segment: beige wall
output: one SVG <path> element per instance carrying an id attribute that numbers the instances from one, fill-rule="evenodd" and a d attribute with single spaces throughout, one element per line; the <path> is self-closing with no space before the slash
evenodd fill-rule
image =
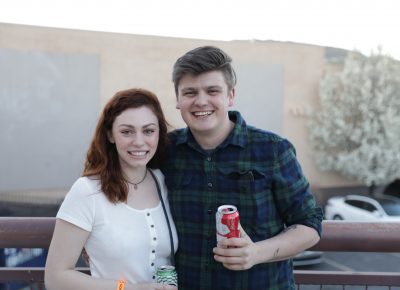
<path id="1" fill-rule="evenodd" d="M 0 23 L 0 48 L 61 53 L 84 53 L 98 55 L 100 62 L 100 104 L 102 105 L 118 90 L 133 87 L 142 87 L 150 89 L 156 93 L 160 98 L 168 120 L 176 127 L 180 127 L 184 125 L 178 112 L 175 108 L 175 99 L 173 87 L 171 80 L 171 69 L 175 60 L 185 52 L 197 46 L 206 45 L 217 45 L 229 53 L 236 63 L 279 64 L 283 66 L 283 108 L 276 108 L 282 111 L 283 123 L 282 135 L 286 137 L 295 145 L 299 159 L 307 176 L 314 187 L 326 187 L 356 184 L 334 173 L 322 173 L 314 165 L 308 143 L 308 138 L 306 126 L 306 118 L 300 113 L 306 104 L 316 104 L 318 89 L 318 83 L 328 64 L 325 55 L 326 47 L 286 42 L 262 41 L 233 41 L 227 42 L 133 35 L 47 28 L 19 25 L 4 24 Z"/>

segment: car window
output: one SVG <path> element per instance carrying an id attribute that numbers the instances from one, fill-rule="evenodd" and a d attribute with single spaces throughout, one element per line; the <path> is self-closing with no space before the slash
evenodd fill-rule
<path id="1" fill-rule="evenodd" d="M 377 209 L 374 205 L 367 202 L 361 202 L 362 204 L 363 209 L 368 210 L 366 211 L 373 212 L 377 210 Z"/>
<path id="2" fill-rule="evenodd" d="M 361 209 L 371 212 L 372 212 L 378 209 L 373 205 L 367 202 L 362 201 L 358 200 L 346 200 L 346 203 L 350 205 L 358 208 Z"/>
<path id="3" fill-rule="evenodd" d="M 389 199 L 378 199 L 378 200 L 386 213 L 390 216 L 400 216 L 400 203 Z"/>
<path id="4" fill-rule="evenodd" d="M 400 205 L 396 204 L 391 204 L 393 205 L 386 205 L 384 208 L 385 212 L 390 216 L 400 216 Z"/>
<path id="5" fill-rule="evenodd" d="M 363 209 L 363 205 L 361 201 L 355 200 L 346 200 L 345 202 L 350 205 L 356 207 L 360 209 Z"/>

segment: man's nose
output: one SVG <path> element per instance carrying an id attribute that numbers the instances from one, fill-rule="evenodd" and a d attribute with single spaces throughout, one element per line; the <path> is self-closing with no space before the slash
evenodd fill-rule
<path id="1" fill-rule="evenodd" d="M 195 104 L 198 105 L 203 105 L 208 103 L 208 95 L 204 92 L 199 92 L 197 96 L 196 95 Z"/>

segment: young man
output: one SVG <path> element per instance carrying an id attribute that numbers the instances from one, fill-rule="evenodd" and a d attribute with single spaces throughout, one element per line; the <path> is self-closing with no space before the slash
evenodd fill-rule
<path id="1" fill-rule="evenodd" d="M 185 290 L 230 290 L 295 289 L 291 257 L 317 243 L 321 233 L 322 210 L 317 206 L 295 155 L 295 151 L 290 142 L 272 133 L 247 125 L 238 112 L 228 110 L 234 104 L 236 77 L 229 56 L 219 48 L 206 46 L 188 52 L 176 61 L 173 72 L 173 79 L 177 100 L 177 107 L 188 127 L 170 133 L 171 142 L 168 154 L 168 160 L 164 172 L 169 192 L 172 213 L 178 230 L 179 248 L 176 258 L 179 288 Z M 217 207 L 224 204 L 237 205 L 242 229 L 240 238 L 224 239 L 217 244 L 215 214 Z"/>

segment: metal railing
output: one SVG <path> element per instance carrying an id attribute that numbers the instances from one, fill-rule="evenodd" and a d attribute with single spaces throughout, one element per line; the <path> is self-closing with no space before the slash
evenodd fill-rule
<path id="1" fill-rule="evenodd" d="M 358 222 L 336 221 L 323 221 L 323 236 L 319 243 L 309 250 L 351 252 L 400 252 L 400 222 Z M 6 217 L 0 217 L 0 248 L 48 248 L 52 237 L 56 218 Z M 294 270 L 297 285 L 320 285 L 322 290 L 322 285 L 346 285 L 381 286 L 400 286 L 400 272 L 359 272 Z M 43 283 L 44 277 L 44 267 L 23 268 L 19 267 L 0 267 L 0 284 L 9 281 L 23 281 L 31 283 Z M 88 268 L 80 268 L 79 270 L 87 272 Z"/>

